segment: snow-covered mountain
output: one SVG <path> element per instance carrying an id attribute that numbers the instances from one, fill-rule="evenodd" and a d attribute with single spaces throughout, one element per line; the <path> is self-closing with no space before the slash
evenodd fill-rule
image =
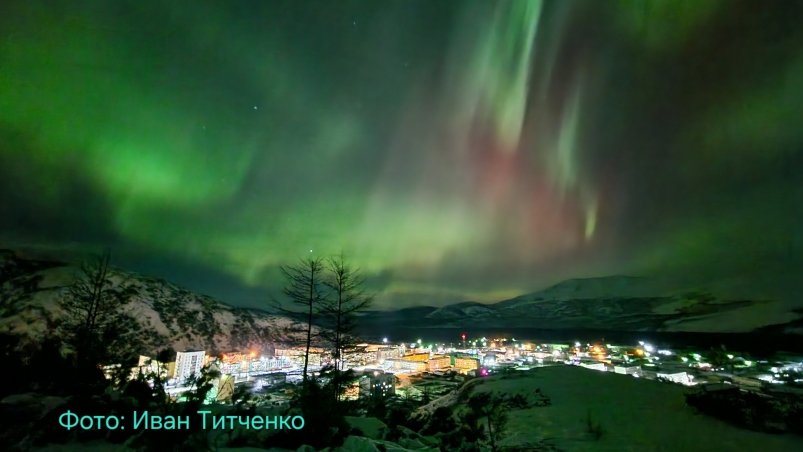
<path id="1" fill-rule="evenodd" d="M 376 312 L 366 318 L 367 321 L 382 321 L 400 326 L 405 323 L 422 327 L 459 327 L 565 329 L 597 329 L 627 331 L 745 332 L 772 325 L 793 325 L 801 317 L 799 312 L 787 309 L 770 299 L 724 296 L 707 287 L 680 285 L 668 280 L 627 276 L 610 276 L 567 280 L 539 291 L 491 304 L 472 302 L 462 302 L 438 308 L 420 308 L 383 314 Z M 404 315 L 404 312 L 414 312 L 414 317 Z"/>
<path id="2" fill-rule="evenodd" d="M 234 308 L 208 296 L 199 295 L 165 281 L 116 270 L 111 277 L 115 283 L 128 286 L 131 296 L 125 308 L 143 327 L 145 343 L 154 351 L 168 346 L 176 350 L 201 349 L 218 352 L 251 348 L 264 349 L 277 343 L 289 341 L 288 328 L 291 322 L 283 317 L 256 310 Z M 44 338 L 56 334 L 56 328 L 63 313 L 59 306 L 59 301 L 78 274 L 78 268 L 61 262 L 24 258 L 8 250 L 0 250 L 0 333 L 16 336 L 21 344 L 40 341 Z"/>

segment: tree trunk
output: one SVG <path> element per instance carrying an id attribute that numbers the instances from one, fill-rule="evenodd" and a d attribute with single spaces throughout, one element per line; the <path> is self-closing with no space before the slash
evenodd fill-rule
<path id="1" fill-rule="evenodd" d="M 311 345 L 311 335 L 313 312 L 314 288 L 315 276 L 313 268 L 310 276 L 309 299 L 309 306 L 307 324 L 307 334 L 305 354 L 302 383 L 307 383 L 308 364 Z"/>

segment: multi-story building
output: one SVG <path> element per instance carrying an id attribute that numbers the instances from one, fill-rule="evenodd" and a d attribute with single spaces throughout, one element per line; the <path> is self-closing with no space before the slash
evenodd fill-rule
<path id="1" fill-rule="evenodd" d="M 420 352 L 416 353 L 413 353 L 402 356 L 402 359 L 409 361 L 418 361 L 423 362 L 429 360 L 430 356 L 429 352 Z"/>
<path id="2" fill-rule="evenodd" d="M 360 385 L 358 380 L 346 386 L 343 390 L 343 397 L 347 400 L 357 400 L 360 396 Z"/>
<path id="3" fill-rule="evenodd" d="M 360 344 L 351 349 L 344 351 L 340 364 L 344 368 L 361 367 L 376 362 L 377 354 L 377 346 L 366 344 Z"/>
<path id="4" fill-rule="evenodd" d="M 427 371 L 431 372 L 438 371 L 448 370 L 451 366 L 451 357 L 444 355 L 436 355 L 427 360 Z"/>
<path id="5" fill-rule="evenodd" d="M 275 348 L 274 353 L 275 356 L 281 356 L 292 357 L 303 356 L 306 351 L 302 348 Z"/>
<path id="6" fill-rule="evenodd" d="M 427 367 L 426 361 L 409 360 L 404 358 L 390 358 L 385 361 L 385 365 L 395 371 L 410 373 L 418 373 L 426 371 Z"/>
<path id="7" fill-rule="evenodd" d="M 455 356 L 454 361 L 454 366 L 457 371 L 465 374 L 471 371 L 477 371 L 480 367 L 480 363 L 479 359 L 473 357 L 461 356 Z"/>
<path id="8" fill-rule="evenodd" d="M 364 375 L 359 381 L 359 398 L 379 397 L 384 398 L 395 394 L 395 375 L 391 373 L 386 373 L 379 371 L 374 371 Z"/>
<path id="9" fill-rule="evenodd" d="M 276 348 L 274 353 L 276 357 L 286 357 L 292 362 L 298 365 L 303 365 L 305 352 L 304 348 L 298 347 L 300 348 Z M 324 352 L 324 349 L 317 347 L 311 347 L 308 359 L 308 364 L 311 366 L 321 366 Z"/>
<path id="10" fill-rule="evenodd" d="M 482 361 L 484 366 L 492 366 L 496 365 L 497 361 L 497 352 L 493 351 L 489 351 L 485 353 L 485 354 Z"/>
<path id="11" fill-rule="evenodd" d="M 377 349 L 376 354 L 376 361 L 380 363 L 387 359 L 394 358 L 400 358 L 402 355 L 402 348 L 393 346 L 384 346 Z"/>
<path id="12" fill-rule="evenodd" d="M 288 355 L 270 357 L 258 356 L 254 353 L 231 353 L 223 355 L 217 364 L 221 373 L 231 375 L 235 375 L 239 378 L 246 377 L 253 374 L 261 374 L 286 369 L 292 366 L 293 362 Z"/>
<path id="13" fill-rule="evenodd" d="M 174 378 L 179 386 L 183 385 L 191 376 L 200 374 L 200 372 L 204 364 L 205 358 L 205 351 L 186 351 L 184 352 L 178 352 L 176 357 L 175 374 Z"/>

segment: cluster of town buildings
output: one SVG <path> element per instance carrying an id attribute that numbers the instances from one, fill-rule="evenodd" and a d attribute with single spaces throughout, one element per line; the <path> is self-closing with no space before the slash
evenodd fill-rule
<path id="1" fill-rule="evenodd" d="M 223 388 L 247 381 L 254 381 L 260 386 L 271 386 L 300 379 L 307 351 L 302 347 L 273 348 L 267 356 L 254 352 L 236 352 L 219 355 L 211 355 L 202 350 L 177 351 L 174 362 L 161 362 L 148 356 L 140 356 L 138 365 L 132 371 L 132 377 L 139 375 L 157 375 L 165 381 L 168 393 L 179 394 L 192 388 L 191 377 L 200 375 L 203 368 L 207 366 L 215 368 L 221 375 L 217 381 L 215 393 L 219 395 L 230 394 L 232 390 Z M 431 372 L 436 373 L 456 372 L 465 375 L 477 375 L 482 365 L 481 358 L 467 351 L 461 352 L 454 351 L 437 353 L 419 346 L 392 345 L 386 344 L 360 344 L 343 357 L 342 367 L 355 370 L 361 377 L 354 386 L 346 389 L 346 396 L 393 395 L 398 384 L 398 378 Z M 332 361 L 324 349 L 312 347 L 307 358 L 308 372 L 315 373 Z"/>
<path id="2" fill-rule="evenodd" d="M 578 343 L 570 347 L 566 364 L 572 364 L 600 371 L 607 371 L 642 378 L 665 381 L 689 386 L 704 385 L 728 385 L 747 391 L 794 392 L 803 393 L 799 387 L 803 382 L 799 377 L 803 374 L 803 363 L 800 357 L 780 355 L 774 360 L 752 360 L 739 355 L 722 351 L 707 351 L 659 349 L 645 342 L 640 342 L 637 346 L 583 345 Z"/>
<path id="3" fill-rule="evenodd" d="M 501 338 L 483 339 L 470 342 L 464 341 L 457 345 L 422 345 L 420 341 L 410 344 L 361 344 L 344 355 L 341 365 L 362 375 L 353 386 L 346 389 L 346 397 L 388 396 L 395 394 L 397 388 L 407 386 L 420 375 L 462 377 L 483 376 L 509 368 L 524 370 L 534 367 L 552 365 L 576 365 L 595 370 L 689 385 L 704 383 L 725 383 L 756 388 L 779 383 L 784 371 L 801 366 L 799 362 L 774 363 L 749 360 L 728 354 L 725 365 L 718 361 L 718 368 L 701 355 L 692 351 L 676 352 L 656 348 L 643 342 L 632 346 L 617 346 L 606 344 L 537 344 Z M 236 352 L 217 356 L 207 355 L 205 351 L 178 351 L 174 362 L 160 363 L 143 355 L 134 373 L 157 373 L 168 382 L 168 390 L 177 394 L 188 389 L 186 382 L 194 375 L 199 375 L 203 366 L 214 366 L 221 374 L 216 392 L 219 398 L 231 393 L 234 384 L 248 381 L 255 382 L 261 387 L 300 380 L 306 352 L 303 347 L 274 348 L 266 355 L 253 352 Z M 311 348 L 308 358 L 308 371 L 314 373 L 332 362 L 325 349 Z"/>

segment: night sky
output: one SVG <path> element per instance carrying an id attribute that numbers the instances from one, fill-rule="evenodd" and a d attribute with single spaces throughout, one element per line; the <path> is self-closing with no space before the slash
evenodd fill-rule
<path id="1" fill-rule="evenodd" d="M 233 304 L 256 306 L 281 287 L 276 266 L 304 257 L 343 253 L 369 276 L 369 287 L 378 293 L 377 307 L 501 300 L 569 278 L 620 274 L 669 277 L 695 284 L 716 281 L 798 305 L 803 256 L 803 4 L 799 1 L 374 1 L 5 1 L 0 4 L 0 247 L 79 255 L 110 246 L 117 264 L 206 292 Z"/>

